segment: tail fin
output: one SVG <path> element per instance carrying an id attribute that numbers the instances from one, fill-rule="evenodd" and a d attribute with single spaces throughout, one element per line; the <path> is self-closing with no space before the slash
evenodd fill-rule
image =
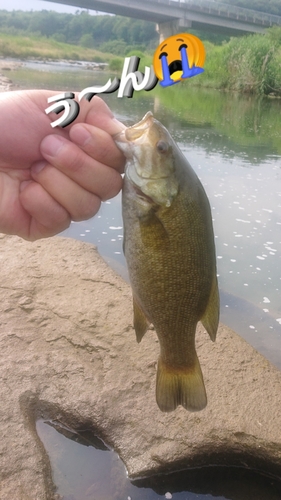
<path id="1" fill-rule="evenodd" d="M 190 411 L 198 411 L 204 409 L 207 404 L 207 398 L 201 369 L 197 355 L 193 367 L 174 369 L 165 365 L 165 363 L 159 357 L 157 370 L 156 393 L 156 401 L 161 411 L 166 412 L 175 410 L 178 405 L 182 405 L 186 409 Z"/>

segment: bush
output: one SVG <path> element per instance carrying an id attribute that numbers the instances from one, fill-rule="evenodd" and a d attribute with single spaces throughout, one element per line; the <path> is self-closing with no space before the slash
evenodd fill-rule
<path id="1" fill-rule="evenodd" d="M 267 35 L 269 39 L 274 43 L 272 44 L 276 44 L 280 46 L 281 46 L 281 27 L 277 26 L 274 26 L 267 30 Z"/>
<path id="2" fill-rule="evenodd" d="M 256 93 L 260 94 L 265 93 L 269 93 L 273 85 L 272 59 L 276 56 L 277 45 L 272 44 L 270 37 L 265 35 L 253 35 L 234 39 L 224 46 L 224 57 L 223 64 L 227 67 L 229 78 L 228 86 L 233 89 L 245 92 Z"/>
<path id="3" fill-rule="evenodd" d="M 75 52 L 70 52 L 72 53 L 67 53 L 66 58 L 67 59 L 76 60 L 80 60 L 80 58 L 79 54 Z"/>
<path id="4" fill-rule="evenodd" d="M 101 57 L 96 55 L 96 56 L 93 57 L 93 62 L 99 63 L 103 63 L 105 62 L 105 58 L 103 58 Z"/>
<path id="5" fill-rule="evenodd" d="M 129 55 L 139 55 L 135 53 L 137 52 L 143 54 L 146 50 L 145 46 L 141 45 L 127 45 L 125 53 L 126 57 L 129 53 L 133 53 Z"/>
<path id="6" fill-rule="evenodd" d="M 79 45 L 80 45 L 87 48 L 93 48 L 95 47 L 95 43 L 93 38 L 91 34 L 85 34 L 80 37 Z"/>
<path id="7" fill-rule="evenodd" d="M 229 77 L 226 65 L 224 61 L 224 56 L 223 47 L 213 45 L 209 43 L 205 43 L 206 54 L 206 58 L 204 66 L 204 72 L 201 77 L 191 83 L 198 84 L 204 81 L 204 85 L 212 87 L 217 88 L 224 88 L 227 86 Z"/>
<path id="8" fill-rule="evenodd" d="M 122 40 L 113 40 L 115 41 L 110 41 L 102 43 L 99 47 L 99 49 L 103 52 L 107 52 L 115 55 L 124 56 L 127 46 L 126 42 Z"/>
<path id="9" fill-rule="evenodd" d="M 113 58 L 109 63 L 109 69 L 112 71 L 116 71 L 121 72 L 121 71 L 123 67 L 123 60 L 120 58 Z"/>
<path id="10" fill-rule="evenodd" d="M 136 56 L 140 58 L 142 60 L 145 56 L 145 54 L 139 50 L 135 49 L 137 50 L 131 49 L 130 51 L 126 52 L 126 57 Z"/>
<path id="11" fill-rule="evenodd" d="M 57 33 L 53 35 L 52 38 L 53 39 L 58 42 L 60 42 L 65 43 L 66 41 L 66 36 L 62 33 Z"/>

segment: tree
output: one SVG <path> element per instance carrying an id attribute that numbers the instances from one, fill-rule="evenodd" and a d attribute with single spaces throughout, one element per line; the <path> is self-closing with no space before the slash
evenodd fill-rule
<path id="1" fill-rule="evenodd" d="M 280 0 L 267 0 L 267 3 L 263 0 L 217 0 L 220 2 L 230 4 L 234 6 L 260 11 L 262 12 L 281 16 L 281 5 Z"/>
<path id="2" fill-rule="evenodd" d="M 95 44 L 94 40 L 91 34 L 87 33 L 83 35 L 82 35 L 80 39 L 79 44 L 84 47 L 90 48 L 94 48 Z"/>

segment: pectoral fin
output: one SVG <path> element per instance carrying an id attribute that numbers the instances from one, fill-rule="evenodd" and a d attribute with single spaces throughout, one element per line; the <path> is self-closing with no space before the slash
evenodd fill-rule
<path id="1" fill-rule="evenodd" d="M 150 324 L 142 310 L 136 301 L 134 297 L 133 300 L 134 321 L 134 327 L 136 334 L 137 342 L 140 343 L 148 328 Z"/>
<path id="2" fill-rule="evenodd" d="M 219 319 L 219 314 L 220 304 L 218 287 L 217 278 L 215 274 L 214 275 L 211 291 L 207 307 L 202 317 L 201 318 L 201 322 L 208 333 L 212 341 L 215 341 L 218 327 Z"/>

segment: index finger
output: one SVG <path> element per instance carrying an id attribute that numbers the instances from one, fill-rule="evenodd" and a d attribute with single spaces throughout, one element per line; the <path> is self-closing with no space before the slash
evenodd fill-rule
<path id="1" fill-rule="evenodd" d="M 86 124 L 77 124 L 72 127 L 69 133 L 71 141 L 78 145 L 85 153 L 95 160 L 103 164 L 111 167 L 121 173 L 124 171 L 124 167 L 125 159 L 123 154 L 116 145 L 112 137 L 106 132 L 102 128 Z"/>
<path id="2" fill-rule="evenodd" d="M 97 96 L 93 96 L 95 97 L 89 102 L 92 104 L 89 110 L 86 115 L 85 120 L 87 124 L 93 125 L 105 131 L 112 136 L 122 131 L 126 126 L 116 119 L 114 115 L 110 109 L 102 99 Z"/>

